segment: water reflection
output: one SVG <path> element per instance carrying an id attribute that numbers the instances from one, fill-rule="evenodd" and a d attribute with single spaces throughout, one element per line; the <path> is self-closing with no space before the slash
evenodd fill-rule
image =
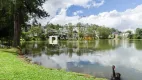
<path id="1" fill-rule="evenodd" d="M 83 41 L 80 42 L 78 41 L 71 42 L 73 41 L 66 42 L 68 41 L 60 42 L 59 41 L 59 45 L 55 46 L 53 45 L 49 45 L 49 44 L 45 42 L 39 43 L 23 43 L 22 46 L 23 51 L 25 54 L 27 56 L 32 59 L 33 62 L 37 62 L 46 67 L 55 68 L 62 68 L 67 70 L 68 71 L 72 71 L 77 72 L 90 74 L 98 77 L 102 77 L 109 78 L 111 74 L 111 65 L 115 65 L 117 66 L 116 70 L 121 73 L 124 80 L 141 80 L 142 76 L 142 62 L 141 64 L 142 58 L 142 49 L 140 45 L 142 42 L 142 41 L 138 41 L 128 40 L 130 41 L 122 40 L 97 40 L 95 41 L 89 41 L 91 42 Z"/>
<path id="2" fill-rule="evenodd" d="M 77 41 L 73 41 L 61 42 L 57 45 L 51 45 L 45 42 L 35 43 L 37 42 L 31 43 L 22 43 L 22 46 L 21 46 L 23 49 L 24 53 L 29 54 L 38 55 L 39 53 L 39 55 L 43 53 L 41 52 L 45 52 L 48 55 L 52 56 L 56 54 L 57 55 L 61 55 L 59 54 L 65 53 L 69 55 L 70 55 L 70 57 L 75 53 L 80 56 L 84 54 L 92 53 L 93 54 L 97 51 L 105 51 L 112 50 L 120 46 L 120 44 L 119 46 L 120 41 L 110 40 L 99 40 L 95 41 L 89 41 L 91 42 L 85 41 L 80 41 L 82 42 Z"/>
<path id="3" fill-rule="evenodd" d="M 141 40 L 137 40 L 136 42 L 135 40 L 135 46 L 137 50 L 142 50 L 142 41 Z"/>

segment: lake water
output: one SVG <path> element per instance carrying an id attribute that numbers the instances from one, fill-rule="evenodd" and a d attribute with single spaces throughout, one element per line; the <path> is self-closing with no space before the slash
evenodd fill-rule
<path id="1" fill-rule="evenodd" d="M 47 43 L 49 42 L 38 42 L 30 43 L 26 42 L 21 45 L 23 53 L 29 58 L 33 60 L 32 61 L 37 63 L 48 68 L 51 68 L 64 69 L 67 71 L 77 72 L 82 73 L 89 74 L 98 77 L 107 78 L 109 79 L 112 73 L 111 66 L 114 65 L 116 66 L 116 72 L 117 72 L 121 73 L 122 77 L 123 80 L 142 80 L 142 41 L 140 40 L 97 40 L 93 41 L 68 41 L 60 41 L 58 45 L 51 45 Z"/>

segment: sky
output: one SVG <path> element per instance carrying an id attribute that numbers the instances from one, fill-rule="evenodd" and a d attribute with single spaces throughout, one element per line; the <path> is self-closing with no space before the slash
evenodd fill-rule
<path id="1" fill-rule="evenodd" d="M 48 17 L 41 19 L 37 20 L 43 25 L 45 25 L 49 22 L 50 23 L 64 25 L 69 23 L 76 24 L 79 22 L 83 23 L 84 24 L 88 23 L 89 24 L 96 24 L 102 26 L 111 27 L 109 28 L 114 28 L 118 29 L 122 31 L 131 30 L 135 30 L 137 27 L 142 28 L 142 0 L 48 0 L 43 4 L 43 8 L 49 13 L 50 17 Z"/>

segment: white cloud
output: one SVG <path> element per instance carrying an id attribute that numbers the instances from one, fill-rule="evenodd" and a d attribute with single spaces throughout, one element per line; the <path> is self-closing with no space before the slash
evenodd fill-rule
<path id="1" fill-rule="evenodd" d="M 64 9 L 70 7 L 72 5 L 76 5 L 81 6 L 85 8 L 89 7 L 90 6 L 91 8 L 92 4 L 91 2 L 96 3 L 92 5 L 95 6 L 99 6 L 103 5 L 104 1 L 105 0 L 103 0 L 99 3 L 97 3 L 93 0 L 48 0 L 43 6 L 44 9 L 52 16 L 52 15 L 56 15 L 57 10 L 60 9 Z"/>
<path id="2" fill-rule="evenodd" d="M 39 19 L 39 22 L 43 24 L 41 25 L 45 25 L 51 18 L 56 17 L 56 14 L 58 10 L 60 13 L 60 8 L 61 10 L 64 9 L 68 9 L 71 5 L 75 5 L 80 6 L 85 8 L 96 7 L 103 5 L 104 1 L 105 0 L 101 0 L 101 2 L 97 3 L 93 0 L 48 0 L 43 6 L 43 7 L 50 15 L 51 16 L 43 19 Z"/>
<path id="3" fill-rule="evenodd" d="M 142 27 L 142 5 L 138 5 L 137 7 L 133 9 L 129 9 L 123 12 L 119 12 L 115 10 L 108 12 L 104 12 L 100 13 L 97 15 L 92 15 L 80 18 L 79 16 L 75 15 L 76 16 L 72 16 L 70 17 L 66 16 L 66 11 L 65 11 L 61 14 L 57 15 L 51 22 L 55 24 L 66 24 L 72 22 L 70 23 L 76 24 L 78 22 L 87 23 L 91 24 L 104 25 L 108 27 L 113 27 L 119 29 L 119 30 L 134 29 L 137 27 Z"/>
<path id="4" fill-rule="evenodd" d="M 78 10 L 80 11 L 77 11 L 73 13 L 75 16 L 84 12 L 82 10 Z"/>
<path id="5" fill-rule="evenodd" d="M 104 4 L 104 0 L 103 0 L 99 3 L 94 2 L 96 1 L 93 2 L 93 6 L 98 7 Z"/>

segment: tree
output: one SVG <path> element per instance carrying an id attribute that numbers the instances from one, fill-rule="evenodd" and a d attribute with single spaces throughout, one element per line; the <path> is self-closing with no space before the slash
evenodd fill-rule
<path id="1" fill-rule="evenodd" d="M 70 22 L 67 27 L 68 27 L 68 35 L 71 39 L 73 36 L 73 26 Z"/>
<path id="2" fill-rule="evenodd" d="M 87 35 L 91 37 L 93 37 L 93 34 L 94 32 L 91 26 L 88 26 L 87 29 Z M 94 34 L 94 36 L 95 36 L 95 35 Z"/>
<path id="3" fill-rule="evenodd" d="M 83 24 L 79 23 L 76 24 L 76 25 L 78 28 L 78 32 L 79 38 L 83 38 L 84 36 L 84 28 Z"/>
<path id="4" fill-rule="evenodd" d="M 20 40 L 21 30 L 21 26 L 24 26 L 25 22 L 29 19 L 29 15 L 30 16 L 35 19 L 36 22 L 36 17 L 40 18 L 49 16 L 47 12 L 43 10 L 42 6 L 43 4 L 46 0 L 1 0 L 1 3 L 5 4 L 3 5 L 5 6 L 1 6 L 0 7 L 2 7 L 3 11 L 5 10 L 3 9 L 8 9 L 6 12 L 10 11 L 12 15 L 11 17 L 13 18 L 14 22 L 15 23 L 11 26 L 14 26 L 14 39 L 13 39 L 14 41 L 13 46 L 15 47 L 19 45 L 20 45 Z M 2 12 L 2 11 L 0 12 L 1 14 Z M 10 5 L 10 9 L 9 7 Z"/>
<path id="5" fill-rule="evenodd" d="M 9 45 L 13 44 L 12 43 L 12 41 L 11 41 L 13 37 L 13 26 L 11 25 L 15 25 L 13 23 L 13 17 L 12 13 L 13 15 L 12 9 L 12 5 L 8 5 L 12 3 L 8 3 L 9 0 L 7 0 L 3 1 L 5 0 L 0 0 L 0 39 L 4 39 L 4 40 L 9 42 Z"/>
<path id="6" fill-rule="evenodd" d="M 114 28 L 111 28 L 111 32 L 114 33 L 114 32 L 118 32 L 118 30 Z"/>
<path id="7" fill-rule="evenodd" d="M 111 29 L 106 27 L 98 27 L 97 30 L 99 33 L 99 37 L 102 39 L 108 39 L 108 38 L 111 33 Z"/>
<path id="8" fill-rule="evenodd" d="M 94 39 L 97 35 L 97 31 L 96 31 L 98 27 L 96 26 L 98 25 L 91 25 L 88 30 L 88 31 L 91 37 L 92 36 Z"/>
<path id="9" fill-rule="evenodd" d="M 142 39 L 142 29 L 141 28 L 137 28 L 136 31 L 136 35 L 137 39 Z"/>
<path id="10" fill-rule="evenodd" d="M 132 31 L 129 30 L 125 32 L 129 33 L 127 37 L 127 38 L 132 39 Z"/>

